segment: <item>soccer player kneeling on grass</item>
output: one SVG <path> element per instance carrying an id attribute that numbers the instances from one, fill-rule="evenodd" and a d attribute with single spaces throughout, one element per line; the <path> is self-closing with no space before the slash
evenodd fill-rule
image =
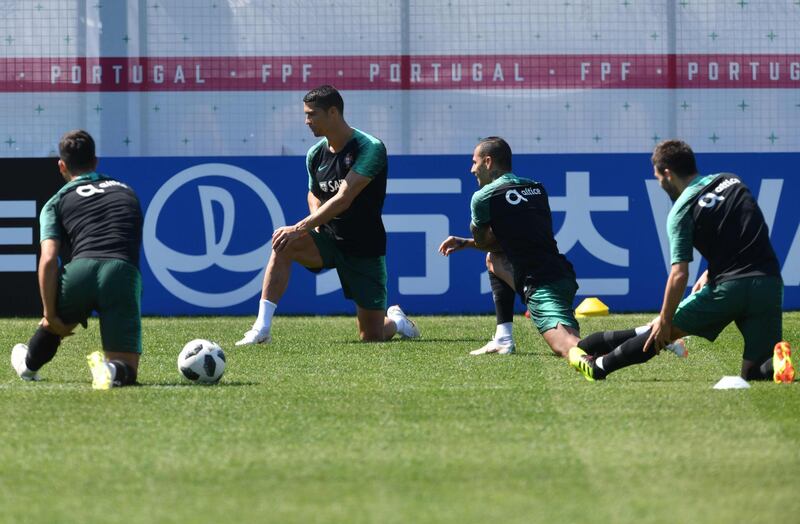
<path id="1" fill-rule="evenodd" d="M 609 374 L 622 368 L 647 361 L 670 342 L 687 335 L 697 335 L 713 341 L 728 324 L 735 322 L 744 339 L 743 359 L 740 374 L 746 380 L 772 379 L 776 382 L 793 382 L 794 372 L 788 343 L 782 341 L 782 312 L 783 284 L 778 261 L 769 239 L 769 232 L 762 213 L 750 191 L 736 174 L 724 173 L 703 176 L 698 173 L 693 152 L 687 143 L 669 139 L 657 145 L 652 156 L 655 178 L 674 203 L 667 220 L 672 266 L 666 286 L 661 312 L 649 329 L 596 333 L 584 338 L 569 354 L 570 365 L 583 374 L 588 380 L 603 379 Z M 708 269 L 693 286 L 692 294 L 682 300 L 688 279 L 688 265 L 693 256 L 693 246 L 708 260 Z"/>
<path id="2" fill-rule="evenodd" d="M 398 305 L 387 308 L 386 235 L 381 213 L 386 193 L 388 163 L 385 145 L 375 137 L 349 126 L 343 116 L 344 103 L 339 91 L 326 85 L 308 92 L 303 99 L 306 124 L 314 135 L 323 138 L 308 150 L 307 157 L 308 188 L 307 199 L 310 215 L 293 225 L 279 228 L 272 235 L 272 250 L 265 272 L 258 315 L 254 324 L 235 345 L 239 346 L 270 342 L 272 318 L 278 302 L 287 289 L 293 261 L 315 273 L 327 268 L 336 268 L 345 296 L 356 303 L 359 337 L 364 341 L 385 341 L 398 334 L 403 338 L 419 338 L 419 330 Z"/>
<path id="3" fill-rule="evenodd" d="M 94 389 L 104 389 L 136 383 L 139 358 L 142 350 L 140 305 L 141 291 L 141 277 L 138 267 L 142 233 L 142 215 L 139 201 L 131 187 L 95 172 L 97 164 L 94 140 L 87 132 L 79 130 L 66 133 L 59 143 L 59 170 L 67 183 L 46 203 L 40 214 L 41 252 L 38 273 L 44 316 L 28 344 L 15 344 L 11 356 L 12 367 L 23 380 L 32 381 L 39 380 L 38 370 L 53 358 L 63 337 L 70 335 L 79 322 L 85 326 L 91 311 L 98 311 L 103 351 L 97 351 L 88 356 Z M 68 247 L 70 261 L 59 270 L 58 258 L 61 245 Z"/>
<path id="4" fill-rule="evenodd" d="M 474 248 L 488 252 L 486 260 L 494 299 L 497 319 L 496 334 L 490 342 L 470 354 L 500 353 L 505 354 L 513 353 L 515 347 L 512 336 L 513 309 L 515 292 L 520 294 L 528 307 L 533 322 L 554 353 L 566 358 L 570 348 L 576 345 L 579 339 L 579 325 L 573 314 L 573 302 L 578 287 L 573 267 L 564 255 L 559 253 L 552 227 L 552 219 L 547 194 L 542 184 L 529 179 L 521 178 L 512 173 L 512 152 L 506 141 L 498 137 L 489 137 L 481 140 L 473 152 L 471 173 L 476 176 L 480 188 L 473 196 L 471 202 L 471 231 L 474 238 L 448 237 L 440 244 L 439 251 L 444 257 L 464 248 Z"/>

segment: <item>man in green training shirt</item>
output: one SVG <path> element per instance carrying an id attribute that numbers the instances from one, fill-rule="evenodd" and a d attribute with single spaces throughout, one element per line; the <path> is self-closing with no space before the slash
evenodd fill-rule
<path id="1" fill-rule="evenodd" d="M 142 233 L 142 214 L 138 198 L 130 186 L 96 173 L 95 141 L 85 130 L 66 132 L 59 144 L 59 170 L 67 183 L 43 207 L 40 217 L 41 253 L 38 274 L 44 313 L 39 327 L 27 344 L 18 344 L 12 349 L 11 362 L 20 379 L 31 381 L 39 380 L 38 370 L 53 358 L 63 337 L 70 335 L 78 323 L 85 325 L 93 310 L 99 315 L 103 352 L 93 352 L 88 358 L 93 377 L 93 388 L 101 389 L 134 384 L 137 378 L 139 358 L 142 351 L 141 332 L 141 277 L 138 267 Z M 61 270 L 58 263 L 59 252 L 66 255 Z"/>
<path id="2" fill-rule="evenodd" d="M 449 237 L 440 245 L 439 252 L 445 256 L 465 248 L 473 248 L 488 252 L 487 261 L 497 316 L 497 332 L 489 343 L 471 354 L 494 353 L 508 354 L 514 351 L 512 332 L 514 293 L 520 294 L 527 306 L 534 324 L 554 353 L 566 358 L 568 351 L 579 341 L 579 325 L 573 314 L 573 302 L 578 287 L 573 267 L 564 255 L 559 253 L 552 226 L 552 217 L 546 191 L 541 183 L 516 176 L 512 171 L 512 152 L 506 141 L 499 137 L 488 137 L 481 140 L 473 151 L 471 172 L 475 175 L 480 187 L 471 200 L 471 231 L 474 238 Z"/>
<path id="3" fill-rule="evenodd" d="M 270 343 L 272 319 L 278 303 L 287 288 L 293 262 L 297 262 L 313 272 L 328 268 L 336 268 L 345 296 L 356 303 L 358 331 L 362 341 L 387 341 L 397 333 L 403 338 L 417 338 L 420 334 L 418 329 L 397 304 L 387 309 L 386 236 L 381 214 L 386 192 L 388 161 L 385 146 L 380 140 L 348 125 L 343 116 L 344 103 L 339 91 L 326 84 L 307 93 L 303 99 L 307 125 L 316 137 L 323 138 L 307 152 L 306 165 L 309 180 L 307 197 L 309 215 L 295 224 L 277 229 L 272 236 L 272 251 L 266 268 L 257 319 L 236 346 Z"/>
<path id="4" fill-rule="evenodd" d="M 783 285 L 778 261 L 769 238 L 769 232 L 762 213 L 750 191 L 740 178 L 730 173 L 703 175 L 698 174 L 694 153 L 687 143 L 677 140 L 667 140 L 657 145 L 652 156 L 655 178 L 674 202 L 667 221 L 672 265 L 666 286 L 660 315 L 645 332 L 636 333 L 632 330 L 598 333 L 588 336 L 570 351 L 569 363 L 589 380 L 604 379 L 609 374 L 622 368 L 647 361 L 670 342 L 687 335 L 696 335 L 713 341 L 728 324 L 735 322 L 745 341 L 740 376 L 746 380 L 772 379 L 776 382 L 793 382 L 794 374 L 789 345 L 782 341 L 782 311 Z M 708 270 L 700 277 L 687 298 L 683 299 L 688 280 L 688 265 L 693 257 L 693 246 L 708 260 Z"/>

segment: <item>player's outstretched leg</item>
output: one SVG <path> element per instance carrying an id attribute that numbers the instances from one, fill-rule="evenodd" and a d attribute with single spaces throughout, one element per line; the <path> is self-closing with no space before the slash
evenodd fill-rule
<path id="1" fill-rule="evenodd" d="M 271 342 L 271 323 L 278 303 L 288 287 L 292 266 L 295 261 L 305 267 L 315 271 L 323 268 L 323 260 L 319 250 L 313 239 L 315 233 L 294 239 L 280 251 L 272 250 L 266 267 L 262 285 L 262 291 L 257 318 L 252 326 L 235 345 L 239 346 L 266 343 Z"/>
<path id="2" fill-rule="evenodd" d="M 416 325 L 402 310 L 399 305 L 394 305 L 387 308 L 386 317 L 393 321 L 397 328 L 397 332 L 402 339 L 411 339 L 420 337 L 420 333 L 419 329 Z"/>
<path id="3" fill-rule="evenodd" d="M 609 353 L 596 357 L 591 357 L 578 347 L 570 349 L 568 359 L 571 366 L 581 373 L 589 380 L 595 380 L 604 378 L 609 374 L 621 369 L 632 365 L 644 363 L 657 354 L 652 348 L 645 353 L 644 347 L 650 334 L 650 329 L 627 340 Z"/>
<path id="4" fill-rule="evenodd" d="M 576 345 L 589 355 L 597 357 L 611 352 L 617 347 L 628 340 L 636 336 L 646 332 L 650 329 L 650 325 L 645 325 L 633 329 L 613 331 L 608 331 L 593 333 L 584 338 Z M 689 355 L 685 339 L 679 339 L 663 348 L 681 358 L 685 358 Z"/>
<path id="5" fill-rule="evenodd" d="M 601 380 L 605 378 L 605 373 L 594 365 L 594 357 L 589 355 L 579 347 L 576 346 L 571 348 L 568 353 L 568 361 L 570 366 L 580 373 L 589 381 Z"/>
<path id="6" fill-rule="evenodd" d="M 612 331 L 605 331 L 593 333 L 581 339 L 577 345 L 581 349 L 587 354 L 593 356 L 598 356 L 603 355 L 612 351 L 624 342 L 634 337 L 638 334 L 637 330 L 641 328 Z"/>

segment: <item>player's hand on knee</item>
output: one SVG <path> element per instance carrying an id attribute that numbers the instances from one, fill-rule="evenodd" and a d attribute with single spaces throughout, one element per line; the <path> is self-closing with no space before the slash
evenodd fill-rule
<path id="1" fill-rule="evenodd" d="M 275 252 L 280 252 L 286 248 L 294 240 L 308 234 L 306 231 L 299 231 L 296 226 L 285 226 L 275 230 L 272 237 L 272 247 Z"/>
<path id="2" fill-rule="evenodd" d="M 74 334 L 73 331 L 78 324 L 65 324 L 57 315 L 49 318 L 46 317 L 41 320 L 40 325 L 50 332 L 62 337 L 70 336 Z"/>

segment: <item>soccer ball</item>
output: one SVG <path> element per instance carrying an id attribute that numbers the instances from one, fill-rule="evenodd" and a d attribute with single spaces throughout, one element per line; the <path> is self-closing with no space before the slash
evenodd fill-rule
<path id="1" fill-rule="evenodd" d="M 224 353 L 219 344 L 203 339 L 196 339 L 187 343 L 183 348 L 178 357 L 177 364 L 178 369 L 182 376 L 193 382 L 204 384 L 214 384 L 218 382 L 224 373 L 226 361 Z"/>

